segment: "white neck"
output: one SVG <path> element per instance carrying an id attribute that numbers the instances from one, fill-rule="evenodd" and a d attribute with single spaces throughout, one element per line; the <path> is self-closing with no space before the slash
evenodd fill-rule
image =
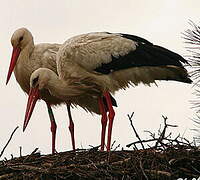
<path id="1" fill-rule="evenodd" d="M 34 49 L 34 45 L 33 41 L 30 41 L 21 51 L 19 57 L 17 61 L 17 63 L 20 63 L 20 61 L 27 61 L 31 55 L 31 53 L 32 53 Z"/>
<path id="2" fill-rule="evenodd" d="M 71 81 L 67 81 L 60 79 L 54 72 L 54 74 L 48 82 L 48 84 L 46 88 L 49 90 L 52 95 L 60 99 L 62 99 L 66 101 L 72 100 L 73 98 L 82 94 L 82 92 L 77 89 L 79 88 L 77 88 L 71 83 L 69 82 Z"/>
<path id="3" fill-rule="evenodd" d="M 14 69 L 15 76 L 17 81 L 20 85 L 23 90 L 28 93 L 29 91 L 29 86 L 30 76 L 32 72 L 30 68 L 31 67 L 31 63 L 29 60 L 32 52 L 33 52 L 34 48 L 34 45 L 32 40 L 24 49 L 22 49 L 16 63 L 16 65 Z"/>

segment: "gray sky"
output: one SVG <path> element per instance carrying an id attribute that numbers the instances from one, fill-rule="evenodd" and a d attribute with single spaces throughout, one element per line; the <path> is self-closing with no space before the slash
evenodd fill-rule
<path id="1" fill-rule="evenodd" d="M 20 126 L 11 142 L 6 150 L 4 157 L 10 158 L 10 153 L 17 157 L 19 154 L 19 146 L 22 146 L 23 155 L 28 154 L 38 146 L 42 153 L 51 153 L 51 143 L 50 124 L 45 103 L 41 101 L 36 106 L 28 127 L 23 134 L 22 129 L 27 98 L 20 88 L 13 75 L 7 87 L 5 84 L 6 77 L 10 61 L 12 49 L 10 42 L 10 38 L 12 34 L 17 28 L 24 27 L 28 28 L 32 32 L 36 44 L 43 42 L 62 43 L 68 38 L 78 34 L 95 31 L 123 32 L 137 35 L 147 39 L 155 44 L 161 45 L 182 55 L 187 55 L 181 35 L 181 32 L 189 28 L 188 21 L 190 19 L 198 23 L 199 19 L 199 13 L 200 1 L 196 0 L 191 1 L 183 0 L 156 0 L 152 1 L 144 0 L 128 0 L 124 1 L 120 0 L 61 0 L 57 1 L 45 0 L 36 0 L 32 1 L 22 0 L 9 0 L 1 2 L 0 11 L 1 33 L 0 40 L 1 44 L 0 49 L 1 54 L 0 69 L 0 107 L 1 120 L 0 143 L 0 150 L 2 149 L 14 128 L 18 125 Z M 193 111 L 190 109 L 191 105 L 188 101 L 192 99 L 191 94 L 193 90 L 191 85 L 174 82 L 158 82 L 159 88 L 154 85 L 150 88 L 142 85 L 123 91 L 117 92 L 115 96 L 118 102 L 118 106 L 114 123 L 112 140 L 117 140 L 116 144 L 121 144 L 122 147 L 136 139 L 133 133 L 127 117 L 127 113 L 135 112 L 134 119 L 134 123 L 141 137 L 145 138 L 148 135 L 142 131 L 149 130 L 156 132 L 162 122 L 161 114 L 169 117 L 169 123 L 176 124 L 180 127 L 175 129 L 174 133 L 185 133 L 185 137 L 192 138 L 193 132 L 189 129 L 194 126 L 190 119 L 193 115 Z M 100 131 L 101 129 L 100 116 L 87 113 L 79 108 L 72 110 L 75 126 L 76 148 L 86 148 L 90 145 L 98 145 L 100 142 Z M 65 151 L 71 149 L 71 144 L 70 135 L 68 129 L 68 119 L 65 105 L 54 110 L 58 126 L 57 130 L 57 151 Z"/>

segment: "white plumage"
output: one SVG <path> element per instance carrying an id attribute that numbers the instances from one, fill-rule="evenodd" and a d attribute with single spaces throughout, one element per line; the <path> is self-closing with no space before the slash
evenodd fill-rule
<path id="1" fill-rule="evenodd" d="M 52 95 L 67 101 L 69 101 L 77 103 L 79 99 L 84 99 L 86 100 L 91 97 L 95 99 L 99 104 L 99 110 L 102 115 L 102 126 L 101 149 L 103 150 L 104 147 L 105 131 L 107 123 L 107 116 L 106 111 L 109 111 L 108 117 L 109 119 L 108 136 L 107 149 L 109 152 L 111 140 L 112 125 L 115 114 L 112 106 L 115 104 L 111 98 L 110 94 L 122 88 L 127 88 L 130 84 L 137 85 L 141 83 L 150 85 L 150 83 L 155 83 L 155 80 L 173 80 L 188 83 L 192 82 L 189 78 L 187 71 L 183 66 L 182 63 L 188 63 L 185 59 L 179 55 L 162 47 L 155 45 L 144 39 L 133 35 L 123 34 L 115 34 L 104 32 L 95 32 L 76 36 L 66 41 L 59 49 L 57 56 L 57 68 L 58 76 L 50 70 L 43 68 L 36 71 L 31 75 L 30 84 L 31 88 L 38 93 L 44 89 L 47 89 Z M 27 109 L 30 110 L 30 105 L 33 100 L 34 93 L 30 93 Z M 107 103 L 102 103 L 105 97 Z"/>
<path id="2" fill-rule="evenodd" d="M 123 38 L 120 34 L 111 34 L 105 33 L 101 32 L 103 33 L 90 33 L 82 35 L 79 35 L 69 39 L 62 45 L 59 51 L 57 56 L 58 56 L 59 63 L 57 63 L 58 67 L 58 70 L 60 67 L 61 69 L 63 64 L 66 64 L 67 60 L 71 61 L 84 67 L 84 69 L 85 69 L 89 71 L 93 70 L 99 66 L 103 63 L 108 63 L 112 60 L 112 56 L 116 57 L 123 56 L 136 49 L 136 45 L 137 43 L 131 40 Z M 59 72 L 57 73 L 63 73 L 61 72 L 57 71 Z"/>
<path id="3" fill-rule="evenodd" d="M 54 44 L 44 43 L 35 45 L 34 42 L 33 37 L 31 33 L 27 28 L 21 28 L 16 30 L 13 34 L 11 38 L 11 42 L 13 47 L 13 51 L 7 78 L 6 84 L 7 84 L 14 69 L 15 76 L 18 83 L 24 92 L 28 93 L 30 89 L 30 77 L 33 72 L 37 69 L 43 67 L 50 69 L 57 73 L 56 60 L 56 54 L 59 48 L 60 44 Z M 51 123 L 52 139 L 52 152 L 55 153 L 55 143 L 56 129 L 56 125 L 51 107 L 53 105 L 58 105 L 62 103 L 67 103 L 60 99 L 50 95 L 49 91 L 45 90 L 40 93 L 40 98 L 46 102 Z M 68 104 L 68 109 L 69 117 L 72 115 Z M 72 119 L 70 119 L 70 124 L 73 124 Z M 74 144 L 73 147 L 75 149 Z"/>
<path id="4" fill-rule="evenodd" d="M 56 54 L 61 44 L 55 44 L 43 43 L 35 45 L 33 37 L 31 33 L 27 28 L 21 28 L 16 30 L 13 34 L 11 38 L 11 42 L 13 49 L 12 56 L 8 73 L 6 83 L 7 84 L 14 69 L 15 76 L 18 83 L 24 92 L 29 93 L 30 87 L 30 77 L 33 72 L 39 68 L 47 68 L 51 70 L 57 74 Z M 67 102 L 59 98 L 51 95 L 48 90 L 43 89 L 40 93 L 40 99 L 42 99 L 46 102 L 49 115 L 51 121 L 52 141 L 52 153 L 56 152 L 55 151 L 55 147 L 56 129 L 57 127 L 51 106 L 55 105 L 59 105 L 63 103 L 65 104 L 67 103 L 67 107 L 69 119 L 69 129 L 71 134 L 73 151 L 75 149 L 74 128 L 74 124 L 71 117 L 70 102 Z M 87 100 L 81 98 L 73 105 L 79 105 L 86 110 L 94 112 L 99 114 L 98 103 L 94 98 L 90 96 Z M 25 124 L 23 129 L 24 131 L 26 126 Z"/>

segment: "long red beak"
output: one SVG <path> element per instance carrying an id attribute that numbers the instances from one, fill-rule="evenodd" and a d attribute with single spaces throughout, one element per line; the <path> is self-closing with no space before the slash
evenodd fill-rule
<path id="1" fill-rule="evenodd" d="M 14 47 L 16 48 L 13 48 L 11 60 L 8 73 L 7 75 L 6 86 L 10 78 L 12 73 L 17 61 L 19 55 L 21 50 L 19 47 Z"/>
<path id="2" fill-rule="evenodd" d="M 27 105 L 26 110 L 24 123 L 23 127 L 23 131 L 25 131 L 26 128 L 30 119 L 34 108 L 36 103 L 39 98 L 39 91 L 38 87 L 34 87 L 36 88 L 31 88 L 29 92 L 28 102 Z"/>

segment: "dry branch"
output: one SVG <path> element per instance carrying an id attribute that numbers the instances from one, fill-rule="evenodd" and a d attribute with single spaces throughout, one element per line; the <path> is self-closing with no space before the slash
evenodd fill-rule
<path id="1" fill-rule="evenodd" d="M 141 145 L 144 150 L 145 148 L 143 144 L 142 141 L 139 136 L 139 135 L 136 130 L 133 124 L 133 120 L 132 120 L 134 113 L 133 111 L 131 115 L 127 114 L 129 115 L 127 115 L 131 124 L 131 126 L 133 130 Z"/>
<path id="2" fill-rule="evenodd" d="M 11 134 L 9 139 L 6 144 L 2 150 L 0 154 L 0 158 L 2 156 L 6 148 L 10 142 L 14 134 L 19 127 L 18 125 L 13 131 Z"/>

